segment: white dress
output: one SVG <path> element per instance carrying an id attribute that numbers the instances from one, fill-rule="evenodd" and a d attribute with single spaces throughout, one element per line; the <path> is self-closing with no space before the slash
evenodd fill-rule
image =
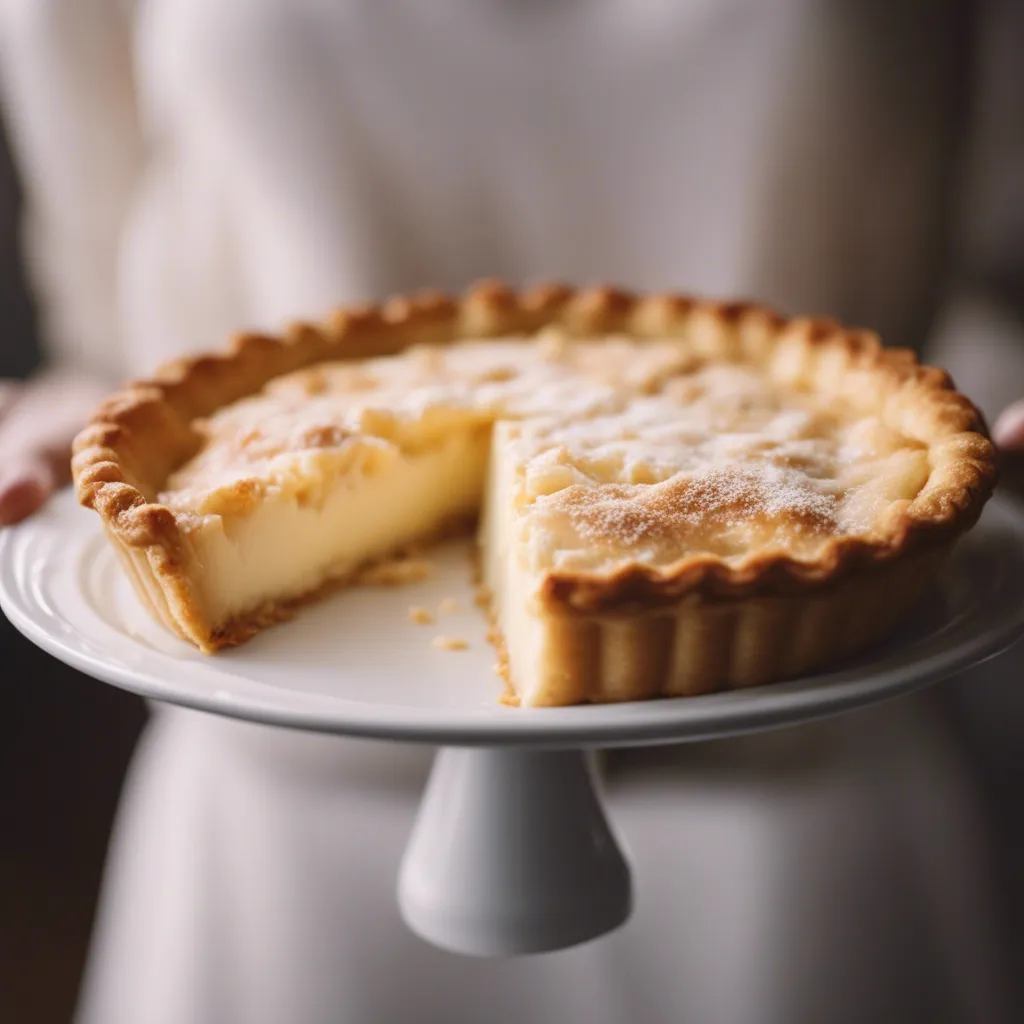
<path id="1" fill-rule="evenodd" d="M 107 374 L 142 373 L 164 358 L 217 344 L 231 331 L 320 315 L 335 304 L 430 285 L 454 290 L 479 277 L 592 281 L 764 298 L 793 311 L 825 312 L 876 327 L 898 342 L 922 343 L 937 307 L 961 124 L 966 4 L 935 2 L 924 19 L 901 19 L 886 2 L 803 0 L 566 0 L 544 3 L 509 0 L 0 0 L 0 61 L 9 125 L 27 186 L 30 252 L 54 358 Z M 405 932 L 393 901 L 396 869 L 429 761 L 429 751 L 278 731 L 171 709 L 156 710 L 138 749 L 120 809 L 79 1017 L 81 1024 L 300 1024 L 423 1021 L 751 1022 L 1010 1020 L 1009 1004 L 985 863 L 985 837 L 969 771 L 929 702 L 908 700 L 821 726 L 698 748 L 613 758 L 609 771 L 610 806 L 634 857 L 639 907 L 621 932 L 574 950 L 522 960 L 472 961 L 433 950 Z"/>

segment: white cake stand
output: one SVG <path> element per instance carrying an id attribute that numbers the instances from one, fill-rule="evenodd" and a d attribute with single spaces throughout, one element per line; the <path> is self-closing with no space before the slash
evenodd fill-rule
<path id="1" fill-rule="evenodd" d="M 966 538 L 912 619 L 886 644 L 835 671 L 769 687 L 693 698 L 561 709 L 514 709 L 502 706 L 482 617 L 473 604 L 467 547 L 456 543 L 438 550 L 434 577 L 406 587 L 351 589 L 305 611 L 295 620 L 215 658 L 204 657 L 149 620 L 135 599 L 94 519 L 65 494 L 29 523 L 0 534 L 0 606 L 23 633 L 54 656 L 96 678 L 147 697 L 231 717 L 308 730 L 441 746 L 397 882 L 400 906 L 410 928 L 438 946 L 473 955 L 510 955 L 564 948 L 620 926 L 631 909 L 630 870 L 597 795 L 587 753 L 595 748 L 701 740 L 811 720 L 911 692 L 1004 650 L 1024 631 L 1024 516 L 1009 504 L 993 501 L 978 528 Z M 460 606 L 432 626 L 414 625 L 407 612 L 411 604 L 433 609 L 452 596 Z M 430 640 L 439 633 L 465 638 L 470 649 L 459 652 L 431 649 Z"/>

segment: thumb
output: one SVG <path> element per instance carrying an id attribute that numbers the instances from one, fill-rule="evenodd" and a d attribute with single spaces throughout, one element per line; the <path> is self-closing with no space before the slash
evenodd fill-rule
<path id="1" fill-rule="evenodd" d="M 1008 451 L 1024 452 L 1024 400 L 1020 400 L 1005 408 L 995 422 L 993 429 L 993 438 L 999 447 Z"/>
<path id="2" fill-rule="evenodd" d="M 35 512 L 43 505 L 58 483 L 58 479 L 53 461 L 42 454 L 33 456 L 24 456 L 0 467 L 0 527 L 15 524 Z"/>

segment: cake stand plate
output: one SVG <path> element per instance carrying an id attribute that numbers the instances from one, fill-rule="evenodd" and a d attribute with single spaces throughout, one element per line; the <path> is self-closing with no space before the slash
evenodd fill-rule
<path id="1" fill-rule="evenodd" d="M 627 919 L 632 904 L 629 868 L 596 790 L 587 752 L 593 749 L 709 739 L 820 718 L 910 692 L 975 664 L 1009 647 L 1024 631 L 1024 515 L 1011 503 L 993 500 L 978 527 L 961 542 L 938 581 L 895 637 L 833 671 L 770 686 L 698 697 L 587 707 L 524 710 L 502 706 L 483 617 L 474 603 L 467 543 L 448 543 L 431 554 L 435 569 L 429 579 L 399 587 L 348 589 L 302 611 L 295 619 L 215 657 L 203 656 L 150 620 L 135 598 L 97 521 L 64 492 L 29 523 L 0 533 L 0 606 L 19 631 L 56 657 L 95 678 L 147 697 L 204 711 L 278 726 L 440 746 L 399 877 L 399 902 L 408 925 L 434 944 L 472 955 L 508 955 L 563 948 L 607 932 Z M 457 651 L 431 646 L 436 635 L 464 639 L 469 647 Z M 416 624 L 408 612 L 415 605 L 434 613 L 433 624 Z"/>

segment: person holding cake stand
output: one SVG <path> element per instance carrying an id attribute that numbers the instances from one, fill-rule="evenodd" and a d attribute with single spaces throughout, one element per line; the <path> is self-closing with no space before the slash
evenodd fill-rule
<path id="1" fill-rule="evenodd" d="M 1024 449 L 1024 406 L 1012 404 L 1024 364 L 1018 324 L 987 299 L 964 298 L 957 273 L 985 244 L 956 230 L 956 213 L 986 179 L 1000 82 L 975 63 L 972 40 L 1005 48 L 1009 5 L 938 2 L 915 19 L 882 3 L 709 0 L 681 3 L 452 1 L 441 4 L 239 0 L 0 0 L 0 84 L 27 200 L 27 248 L 52 364 L 35 382 L 0 390 L 0 523 L 30 516 L 65 479 L 68 440 L 100 396 L 118 379 L 212 344 L 240 327 L 271 329 L 340 304 L 428 286 L 455 290 L 486 274 L 517 282 L 546 278 L 760 298 L 792 311 L 814 310 L 875 328 L 888 340 L 925 349 L 992 413 L 999 444 Z M 165 707 L 155 711 L 134 759 L 117 826 L 79 1014 L 81 1024 L 565 1020 L 720 1021 L 1011 1020 L 1017 1012 L 986 864 L 988 839 L 969 764 L 928 697 L 795 731 L 680 750 L 616 755 L 608 760 L 608 800 L 637 864 L 638 910 L 623 931 L 579 948 L 528 960 L 469 961 L 428 948 L 404 929 L 393 902 L 393 880 L 429 763 L 429 751 L 286 732 Z M 984 188 L 980 222 L 1005 226 L 998 188 Z"/>

